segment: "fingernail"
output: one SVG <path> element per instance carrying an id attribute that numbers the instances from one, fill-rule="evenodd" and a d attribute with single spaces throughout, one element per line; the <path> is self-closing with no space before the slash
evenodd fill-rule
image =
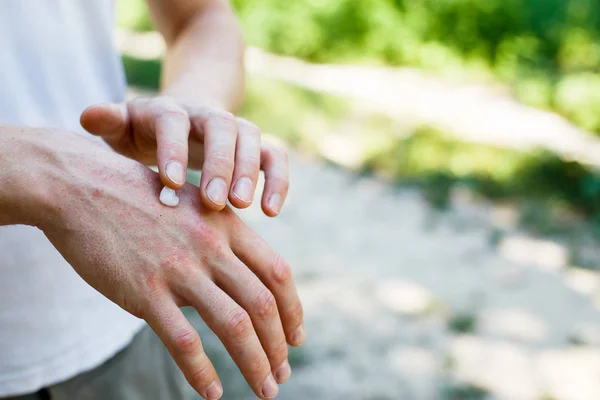
<path id="1" fill-rule="evenodd" d="M 227 198 L 227 185 L 224 179 L 220 178 L 213 178 L 209 183 L 206 188 L 206 195 L 214 204 L 219 205 L 225 205 Z"/>
<path id="2" fill-rule="evenodd" d="M 216 400 L 221 398 L 223 392 L 222 387 L 219 382 L 215 381 L 214 380 L 206 390 L 207 400 Z"/>
<path id="3" fill-rule="evenodd" d="M 279 384 L 286 382 L 290 378 L 291 374 L 291 368 L 289 363 L 286 359 L 277 370 L 275 374 L 276 379 Z"/>
<path id="4" fill-rule="evenodd" d="M 253 197 L 253 184 L 249 177 L 241 177 L 237 182 L 234 187 L 234 195 L 244 202 L 251 202 Z"/>
<path id="5" fill-rule="evenodd" d="M 268 207 L 273 211 L 277 213 L 279 213 L 281 206 L 282 198 L 280 194 L 276 193 L 272 195 L 271 196 L 268 202 Z"/>
<path id="6" fill-rule="evenodd" d="M 270 399 L 275 397 L 278 393 L 278 386 L 272 374 L 269 374 L 263 385 L 262 392 L 262 394 L 265 398 Z"/>
<path id="7" fill-rule="evenodd" d="M 305 340 L 305 331 L 303 325 L 299 326 L 296 331 L 293 335 L 293 339 L 292 337 L 293 342 L 295 345 L 299 345 L 303 343 Z"/>
<path id="8" fill-rule="evenodd" d="M 184 170 L 183 166 L 180 162 L 176 161 L 172 161 L 167 163 L 165 171 L 166 174 L 171 181 L 177 184 L 184 184 L 186 179 Z"/>

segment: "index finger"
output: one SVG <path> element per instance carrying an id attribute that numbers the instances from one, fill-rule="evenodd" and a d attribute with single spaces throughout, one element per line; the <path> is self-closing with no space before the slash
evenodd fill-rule
<path id="1" fill-rule="evenodd" d="M 190 130 L 190 123 L 188 113 L 172 100 L 162 99 L 158 98 L 150 101 L 150 111 L 148 117 L 153 120 L 148 124 L 155 132 L 157 147 L 157 164 L 160 176 L 163 183 L 172 189 L 179 189 L 185 184 L 188 159 L 188 141 Z"/>
<path id="2" fill-rule="evenodd" d="M 291 346 L 299 346 L 305 341 L 305 333 L 303 323 L 303 310 L 292 276 L 291 269 L 288 263 L 278 254 L 261 238 L 244 225 L 234 231 L 230 239 L 233 252 L 265 284 L 275 297 L 287 341 Z"/>

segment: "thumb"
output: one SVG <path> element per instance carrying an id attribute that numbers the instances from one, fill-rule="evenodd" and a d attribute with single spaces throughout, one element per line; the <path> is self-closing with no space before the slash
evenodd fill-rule
<path id="1" fill-rule="evenodd" d="M 123 136 L 127 130 L 129 117 L 128 116 L 127 107 L 125 103 L 107 103 L 103 104 L 93 105 L 83 111 L 80 118 L 80 123 L 85 130 L 94 135 L 100 136 L 106 139 L 117 139 Z"/>

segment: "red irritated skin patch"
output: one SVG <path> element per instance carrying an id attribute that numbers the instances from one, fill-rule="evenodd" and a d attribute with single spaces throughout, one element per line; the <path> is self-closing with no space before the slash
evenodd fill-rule
<path id="1" fill-rule="evenodd" d="M 242 222 L 229 206 L 216 213 L 202 204 L 199 188 L 188 183 L 176 192 L 165 190 L 159 175 L 145 166 L 102 147 L 91 144 L 88 139 L 74 134 L 53 134 L 25 136 L 29 155 L 45 162 L 39 164 L 32 175 L 44 177 L 38 181 L 44 187 L 35 190 L 32 210 L 44 207 L 37 219 L 48 239 L 80 276 L 99 292 L 125 310 L 146 321 L 159 336 L 196 392 L 206 398 L 217 398 L 212 393 L 223 394 L 219 378 L 208 357 L 203 352 L 199 335 L 178 307 L 192 304 L 223 343 L 256 395 L 263 399 L 275 397 L 278 385 L 290 377 L 287 344 L 298 345 L 304 341 L 302 308 L 287 263 L 254 232 Z M 157 194 L 162 191 L 163 197 L 157 202 Z M 165 201 L 178 207 L 164 206 Z"/>
<path id="2" fill-rule="evenodd" d="M 178 205 L 179 203 L 179 198 L 177 195 L 176 191 L 165 186 L 162 190 L 159 197 L 160 202 L 165 205 L 170 207 L 174 207 Z"/>

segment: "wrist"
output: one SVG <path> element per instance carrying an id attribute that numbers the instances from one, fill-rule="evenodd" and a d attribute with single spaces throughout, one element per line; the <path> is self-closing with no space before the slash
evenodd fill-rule
<path id="1" fill-rule="evenodd" d="M 0 160 L 0 225 L 24 224 L 39 227 L 45 219 L 52 215 L 52 206 L 49 197 L 48 183 L 44 176 L 46 160 L 38 155 L 41 141 L 47 133 L 37 129 L 0 125 L 0 146 L 2 150 Z"/>

